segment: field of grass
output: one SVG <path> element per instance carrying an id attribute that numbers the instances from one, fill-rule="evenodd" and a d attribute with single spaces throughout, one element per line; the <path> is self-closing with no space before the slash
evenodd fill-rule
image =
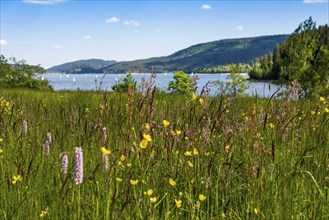
<path id="1" fill-rule="evenodd" d="M 42 92 L 23 90 L 0 90 L 0 219 L 226 219 L 329 219 L 329 103 L 323 98 L 311 101 L 305 100 L 242 98 L 172 95 L 158 93 L 152 94 L 152 89 L 142 95 L 131 91 L 127 94 L 92 92 Z"/>

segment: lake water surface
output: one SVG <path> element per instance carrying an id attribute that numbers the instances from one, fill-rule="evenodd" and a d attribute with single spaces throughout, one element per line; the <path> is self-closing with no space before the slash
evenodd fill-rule
<path id="1" fill-rule="evenodd" d="M 62 90 L 87 90 L 94 91 L 98 90 L 105 91 L 112 91 L 111 87 L 116 84 L 119 80 L 124 78 L 126 74 L 70 74 L 50 73 L 37 75 L 39 76 L 36 77 L 48 80 L 53 87 L 55 91 Z M 251 96 L 256 95 L 263 97 L 268 97 L 270 96 L 279 89 L 279 86 L 271 83 L 265 82 L 252 82 L 250 87 L 245 93 Z M 218 81 L 218 80 L 224 83 L 227 82 L 229 74 L 193 74 L 198 76 L 199 80 L 197 81 L 198 93 L 199 94 L 204 86 L 209 82 Z M 169 82 L 173 80 L 173 73 L 158 73 L 155 78 L 153 78 L 157 87 L 166 92 Z M 151 73 L 133 73 L 132 76 L 137 82 L 137 85 L 142 85 L 143 80 L 151 77 Z M 219 93 L 219 86 L 212 86 L 210 93 L 211 95 L 215 95 Z M 248 78 L 247 74 L 242 75 L 246 78 Z"/>

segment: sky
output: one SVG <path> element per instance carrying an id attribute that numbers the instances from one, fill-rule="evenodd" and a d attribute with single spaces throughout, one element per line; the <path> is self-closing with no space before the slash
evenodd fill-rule
<path id="1" fill-rule="evenodd" d="M 77 60 L 94 58 L 107 60 L 128 61 L 153 57 L 166 56 L 180 50 L 196 44 L 231 38 L 237 38 L 279 34 L 291 34 L 300 24 L 311 16 L 317 25 L 329 24 L 329 0 L 283 0 L 279 1 L 271 0 L 228 0 L 206 1 L 193 0 L 177 1 L 172 0 L 166 1 L 152 0 L 144 1 L 132 0 L 128 1 L 96 0 L 0 0 L 0 53 L 7 58 L 12 57 L 23 60 L 32 65 L 40 65 L 45 68 Z"/>

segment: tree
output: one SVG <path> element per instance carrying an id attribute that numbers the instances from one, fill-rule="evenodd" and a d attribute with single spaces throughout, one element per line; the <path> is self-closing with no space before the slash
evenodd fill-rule
<path id="1" fill-rule="evenodd" d="M 45 69 L 39 66 L 29 65 L 24 61 L 18 61 L 14 58 L 10 58 L 10 62 L 2 55 L 0 55 L 0 87 L 5 88 L 16 87 L 36 89 L 52 89 L 47 80 L 40 80 L 33 77 L 38 73 L 44 73 Z"/>
<path id="2" fill-rule="evenodd" d="M 127 92 L 129 88 L 133 88 L 135 91 L 136 87 L 136 82 L 132 77 L 131 73 L 128 73 L 125 77 L 125 78 L 119 80 L 119 82 L 113 86 L 112 85 L 112 90 L 118 92 Z"/>
<path id="3" fill-rule="evenodd" d="M 188 94 L 196 91 L 193 85 L 192 79 L 182 71 L 175 71 L 173 76 L 174 80 L 169 82 L 168 90 L 169 90 L 174 93 L 183 94 Z"/>

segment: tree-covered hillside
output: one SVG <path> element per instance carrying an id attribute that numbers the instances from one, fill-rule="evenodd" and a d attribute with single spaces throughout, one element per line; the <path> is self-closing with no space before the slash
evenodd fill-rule
<path id="1" fill-rule="evenodd" d="M 103 69 L 104 72 L 109 73 L 141 72 L 171 72 L 177 70 L 183 70 L 186 72 L 194 72 L 204 68 L 216 66 L 233 63 L 246 63 L 250 62 L 256 58 L 272 51 L 276 44 L 286 41 L 287 35 L 275 35 L 273 36 L 267 36 L 247 38 L 221 40 L 207 43 L 204 43 L 192 46 L 186 49 L 181 50 L 169 56 L 161 57 L 125 62 L 119 62 Z"/>
<path id="2" fill-rule="evenodd" d="M 108 66 L 113 64 L 117 62 L 113 60 L 111 60 L 93 59 L 89 59 L 87 60 L 80 60 L 72 62 L 65 63 L 57 66 L 52 67 L 48 69 L 47 68 L 47 72 L 56 73 L 98 73 L 102 72 L 101 69 Z"/>
<path id="3" fill-rule="evenodd" d="M 288 38 L 284 43 L 276 45 L 273 52 L 255 60 L 252 65 L 252 69 L 249 74 L 252 79 L 265 79 L 278 80 L 285 83 L 289 83 L 295 80 L 300 83 L 305 95 L 311 95 L 309 96 L 320 95 L 327 96 L 329 93 L 329 29 L 328 24 L 317 27 L 311 17 L 298 26 L 298 27 Z"/>

